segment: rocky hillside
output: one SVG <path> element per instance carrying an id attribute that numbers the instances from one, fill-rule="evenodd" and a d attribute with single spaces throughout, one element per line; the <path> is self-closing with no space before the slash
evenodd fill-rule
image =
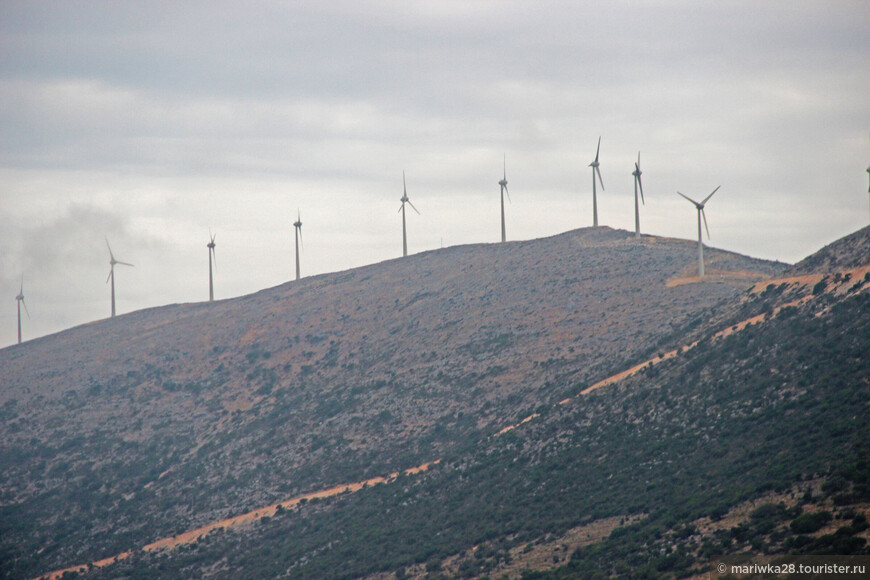
<path id="1" fill-rule="evenodd" d="M 694 243 L 597 228 L 526 242 L 456 247 L 278 286 L 247 297 L 209 304 L 173 305 L 102 321 L 0 351 L 0 462 L 0 569 L 9 577 L 26 577 L 114 556 L 221 519 L 339 485 L 387 475 L 440 459 L 438 465 L 405 484 L 378 485 L 348 498 L 323 500 L 244 533 L 246 556 L 212 534 L 213 550 L 200 540 L 189 559 L 178 551 L 137 553 L 102 570 L 110 575 L 122 565 L 151 567 L 169 557 L 177 576 L 237 574 L 256 558 L 278 562 L 293 577 L 353 577 L 378 571 L 460 572 L 503 566 L 510 551 L 597 522 L 655 521 L 649 507 L 669 496 L 699 493 L 679 517 L 709 517 L 700 504 L 725 512 L 763 487 L 766 473 L 751 475 L 736 492 L 733 483 L 761 431 L 733 439 L 742 451 L 730 452 L 727 437 L 759 408 L 791 400 L 778 391 L 715 387 L 725 399 L 709 401 L 709 381 L 741 376 L 736 369 L 770 362 L 729 343 L 758 330 L 739 326 L 751 316 L 774 321 L 785 304 L 807 325 L 842 301 L 853 325 L 866 321 L 866 290 L 854 276 L 827 279 L 825 286 L 765 281 L 782 275 L 787 267 L 715 250 L 707 251 L 709 279 L 690 284 L 697 251 Z M 726 458 L 721 486 L 711 484 L 703 463 L 711 454 Z M 613 386 L 579 394 L 603 380 L 647 360 L 649 364 Z M 467 550 L 486 541 L 494 552 L 476 564 Z M 838 444 L 854 448 L 855 426 L 846 420 Z M 808 463 L 807 476 L 832 465 L 827 454 Z M 819 396 L 812 380 L 792 397 Z M 691 451 L 698 440 L 719 442 L 700 452 Z M 777 489 L 798 477 L 791 471 L 776 480 Z M 860 387 L 861 360 L 848 371 Z M 359 522 L 378 520 L 378 533 Z M 735 338 L 715 334 L 733 326 Z M 405 538 L 410 544 L 398 547 L 389 538 Z M 258 549 L 281 552 L 272 560 Z M 680 469 L 680 453 L 693 460 Z M 722 501 L 709 503 L 717 488 Z"/>
<path id="2" fill-rule="evenodd" d="M 832 273 L 866 265 L 870 259 L 870 225 L 850 235 L 840 239 L 826 246 L 821 250 L 806 258 L 790 269 L 789 273 L 794 275 L 820 273 Z"/>

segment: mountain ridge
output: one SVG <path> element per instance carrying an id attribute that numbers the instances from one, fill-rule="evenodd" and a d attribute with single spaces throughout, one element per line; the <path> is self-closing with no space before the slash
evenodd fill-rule
<path id="1" fill-rule="evenodd" d="M 42 396 L 39 413 L 20 401 L 2 408 L 23 433 L 2 432 L 8 447 L 25 454 L 2 485 L 3 505 L 17 497 L 19 513 L 37 513 L 57 505 L 60 521 L 73 521 L 94 512 L 81 506 L 62 507 L 56 500 L 87 489 L 87 479 L 100 483 L 105 502 L 132 495 L 138 508 L 197 490 L 186 502 L 200 506 L 193 512 L 172 499 L 165 516 L 145 525 L 115 524 L 109 542 L 79 531 L 72 536 L 76 552 L 43 560 L 45 564 L 95 560 L 131 548 L 130 534 L 153 539 L 277 501 L 324 484 L 357 481 L 454 454 L 492 434 L 556 403 L 697 333 L 703 336 L 708 321 L 742 315 L 721 301 L 754 300 L 744 278 L 667 287 L 667 281 L 691 268 L 696 256 L 695 243 L 653 239 L 634 242 L 630 233 L 601 228 L 597 231 L 581 230 L 535 241 L 460 250 L 448 264 L 437 251 L 332 279 L 309 282 L 317 296 L 304 314 L 282 315 L 298 287 L 291 283 L 256 293 L 238 314 L 244 326 L 227 330 L 219 321 L 190 332 L 207 338 L 175 340 L 185 348 L 178 357 L 150 341 L 174 321 L 171 311 L 136 335 L 148 357 L 136 359 L 122 352 L 107 372 L 96 356 L 89 371 L 78 375 L 48 369 L 36 375 L 39 381 L 84 382 L 88 386 Z M 13 477 L 32 482 L 39 461 L 27 458 L 25 439 L 49 465 L 69 453 L 44 440 L 34 443 L 23 416 L 42 425 L 61 424 L 51 435 L 69 441 L 73 431 L 88 435 L 74 448 L 114 449 L 120 459 L 111 470 L 83 457 L 69 462 L 65 470 L 87 474 L 82 483 L 69 490 L 49 478 L 42 492 L 10 485 Z M 787 267 L 708 249 L 707 259 L 732 270 L 760 269 L 759 278 L 784 272 Z M 132 467 L 137 457 L 152 466 L 124 480 L 111 474 Z M 128 407 L 138 409 L 127 421 L 147 420 L 138 430 L 111 414 Z M 231 470 L 241 457 L 252 464 L 240 472 Z M 77 423 L 70 410 L 92 416 Z M 293 474 L 289 488 L 276 475 Z M 195 305 L 197 317 L 213 305 Z M 305 317 L 326 323 L 326 333 Z M 48 546 L 63 546 L 36 532 Z M 8 399 L 11 382 L 2 381 Z M 127 513 L 120 503 L 115 516 Z M 423 277 L 408 280 L 409 271 Z M 531 297 L 534 305 L 520 309 Z"/>

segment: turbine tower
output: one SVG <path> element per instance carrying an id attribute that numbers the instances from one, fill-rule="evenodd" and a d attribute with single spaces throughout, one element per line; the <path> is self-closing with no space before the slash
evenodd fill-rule
<path id="1" fill-rule="evenodd" d="M 642 173 L 640 166 L 640 152 L 639 152 L 637 161 L 635 164 L 635 170 L 631 173 L 634 177 L 635 216 L 635 237 L 640 238 L 639 216 L 638 193 L 638 188 L 640 191 L 640 197 L 641 201 L 645 206 L 645 202 L 643 198 L 643 193 L 641 177 Z"/>
<path id="2" fill-rule="evenodd" d="M 603 192 L 604 190 L 603 181 L 600 174 L 599 163 L 599 157 L 601 136 L 599 137 L 598 144 L 594 161 L 588 165 L 593 168 L 592 176 L 593 188 L 593 226 L 598 227 L 597 201 L 596 182 L 596 173 Z"/>
<path id="3" fill-rule="evenodd" d="M 414 205 L 410 201 L 407 195 L 407 191 L 404 170 L 403 172 L 403 188 L 404 192 L 402 198 L 400 199 L 401 203 L 399 211 L 402 215 L 403 250 L 403 257 L 407 255 L 407 242 L 406 227 L 405 204 L 407 203 L 419 215 L 420 213 Z"/>
<path id="4" fill-rule="evenodd" d="M 23 275 L 22 277 L 19 295 L 16 296 L 18 316 L 18 344 L 21 344 L 22 340 L 21 321 L 21 315 L 20 317 L 22 303 L 24 305 L 26 314 L 28 318 L 30 318 L 24 298 L 23 291 Z"/>
<path id="5" fill-rule="evenodd" d="M 507 185 L 508 183 L 506 176 L 506 154 L 503 160 L 503 179 L 498 182 L 501 190 L 501 243 L 506 241 L 504 202 L 505 194 L 507 194 L 509 203 L 510 199 Z"/>
<path id="6" fill-rule="evenodd" d="M 699 255 L 699 277 L 704 277 L 705 273 L 704 269 L 703 246 L 702 238 L 701 221 L 703 216 L 704 225 L 709 239 L 710 236 L 705 214 L 704 209 L 705 205 L 721 186 L 718 185 L 716 189 L 699 203 L 679 192 L 677 192 L 678 194 L 694 204 L 698 212 L 698 233 Z"/>
<path id="7" fill-rule="evenodd" d="M 107 284 L 111 279 L 111 316 L 114 317 L 116 313 L 115 300 L 114 266 L 118 264 L 122 265 L 133 266 L 133 264 L 128 263 L 116 260 L 113 254 L 107 238 L 106 239 L 107 246 L 110 254 L 110 272 L 107 278 Z"/>
<path id="8" fill-rule="evenodd" d="M 213 283 L 213 267 L 212 263 L 214 260 L 214 266 L 216 267 L 215 239 L 216 235 L 210 232 L 210 241 L 207 245 L 209 256 L 209 300 L 210 302 L 214 300 Z"/>
<path id="9" fill-rule="evenodd" d="M 297 209 L 297 221 L 293 223 L 295 230 L 295 250 L 296 280 L 300 280 L 300 244 L 302 240 L 301 227 L 302 227 L 301 216 L 301 212 Z"/>

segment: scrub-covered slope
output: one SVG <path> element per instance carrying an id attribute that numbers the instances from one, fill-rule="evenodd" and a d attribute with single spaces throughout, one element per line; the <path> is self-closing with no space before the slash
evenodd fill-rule
<path id="1" fill-rule="evenodd" d="M 636 240 L 628 233 L 599 227 L 526 242 L 456 247 L 286 284 L 245 297 L 213 303 L 168 306 L 104 320 L 0 351 L 0 463 L 0 569 L 16 578 L 112 556 L 174 534 L 313 491 L 393 473 L 467 449 L 488 436 L 640 360 L 680 345 L 684 332 L 702 327 L 716 304 L 735 299 L 746 289 L 748 276 L 762 279 L 779 274 L 786 266 L 715 250 L 706 252 L 711 278 L 703 283 L 671 285 L 667 281 L 690 274 L 697 252 L 692 242 L 649 237 Z"/>

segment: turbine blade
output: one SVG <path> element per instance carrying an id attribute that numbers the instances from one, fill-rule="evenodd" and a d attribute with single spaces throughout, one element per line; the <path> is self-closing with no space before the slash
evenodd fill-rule
<path id="1" fill-rule="evenodd" d="M 505 185 L 504 188 L 505 193 L 507 196 L 509 203 L 512 203 L 509 193 L 507 185 Z"/>
<path id="2" fill-rule="evenodd" d="M 108 285 L 108 283 L 112 276 L 113 272 L 113 268 L 114 267 L 110 268 L 110 272 L 108 276 L 107 277 L 106 282 Z"/>
<path id="3" fill-rule="evenodd" d="M 299 232 L 300 246 L 304 251 L 304 245 L 302 235 L 301 224 L 298 230 Z"/>
<path id="4" fill-rule="evenodd" d="M 21 301 L 24 306 L 28 319 L 30 319 L 29 311 L 27 307 L 26 303 L 23 297 L 22 297 Z"/>
<path id="5" fill-rule="evenodd" d="M 599 182 L 603 192 L 605 189 L 601 176 L 599 167 L 595 166 L 594 170 L 598 177 Z"/>
<path id="6" fill-rule="evenodd" d="M 697 207 L 701 205 L 700 204 L 694 200 L 685 195 L 678 191 L 677 193 L 684 198 L 692 203 Z"/>
<path id="7" fill-rule="evenodd" d="M 133 264 L 120 261 L 116 261 L 116 265 L 117 264 L 125 265 L 133 267 L 134 266 Z"/>
<path id="8" fill-rule="evenodd" d="M 503 178 L 506 182 L 506 154 L 504 154 L 503 161 Z"/>
<path id="9" fill-rule="evenodd" d="M 399 211 L 398 209 L 397 213 L 401 213 L 404 206 L 404 202 L 402 202 L 402 204 L 400 206 Z"/>
<path id="10" fill-rule="evenodd" d="M 637 177 L 642 202 L 644 206 L 645 204 L 643 190 L 641 177 L 639 173 Z"/>
<path id="11" fill-rule="evenodd" d="M 699 210 L 703 218 L 705 228 L 707 232 L 708 238 L 709 239 L 710 239 L 710 235 L 705 213 L 703 208 Z"/>
<path id="12" fill-rule="evenodd" d="M 405 197 L 407 194 L 406 182 L 405 177 L 405 172 L 403 169 L 403 190 Z"/>
<path id="13" fill-rule="evenodd" d="M 110 254 L 110 258 L 113 262 L 114 261 L 114 257 L 110 246 L 107 238 L 105 238 L 106 243 Z"/>
<path id="14" fill-rule="evenodd" d="M 598 144 L 596 152 L 595 162 L 597 163 L 599 158 L 600 146 L 601 137 L 599 137 Z"/>
<path id="15" fill-rule="evenodd" d="M 706 203 L 718 190 L 721 186 L 721 185 L 716 188 L 715 188 L 712 193 L 707 196 L 701 203 L 702 206 L 706 204 Z"/>
<path id="16" fill-rule="evenodd" d="M 417 214 L 420 215 L 420 213 L 410 200 L 409 199 L 408 203 Z"/>

